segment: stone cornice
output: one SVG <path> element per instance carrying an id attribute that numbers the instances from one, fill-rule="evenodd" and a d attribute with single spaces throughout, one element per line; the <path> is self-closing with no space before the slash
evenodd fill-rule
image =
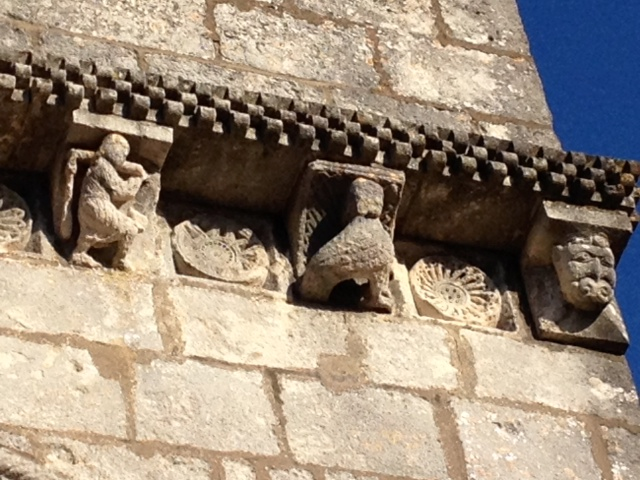
<path id="1" fill-rule="evenodd" d="M 94 64 L 62 60 L 51 65 L 27 55 L 0 60 L 0 96 L 5 114 L 0 126 L 4 139 L 1 168 L 43 171 L 50 167 L 58 145 L 62 142 L 73 110 L 80 109 L 173 127 L 176 138 L 163 171 L 163 190 L 229 206 L 273 213 L 285 212 L 293 188 L 308 161 L 320 158 L 341 163 L 387 167 L 407 172 L 407 183 L 398 214 L 398 231 L 405 235 L 493 248 L 519 249 L 525 234 L 518 234 L 543 199 L 547 199 L 633 213 L 636 199 L 635 187 L 640 171 L 639 163 L 546 148 L 425 125 L 410 125 L 400 120 L 379 117 L 360 112 L 259 93 L 247 92 L 167 76 L 147 75 L 138 71 L 98 68 Z M 456 235 L 446 232 L 468 222 L 463 209 L 478 202 L 486 215 L 510 217 L 503 233 L 491 231 Z M 444 201 L 462 217 L 445 223 L 428 213 Z M 434 185 L 446 185 L 447 193 L 434 196 Z M 213 151 L 226 159 L 213 158 Z"/>

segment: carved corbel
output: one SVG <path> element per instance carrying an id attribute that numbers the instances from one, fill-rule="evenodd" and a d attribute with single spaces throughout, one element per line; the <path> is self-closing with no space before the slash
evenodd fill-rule
<path id="1" fill-rule="evenodd" d="M 536 218 L 527 240 L 521 259 L 522 270 L 536 333 L 540 338 L 565 343 L 585 346 L 590 348 L 622 354 L 628 346 L 628 336 L 614 294 L 616 279 L 615 266 L 632 232 L 631 222 L 626 213 L 554 202 L 544 201 Z"/>
<path id="2" fill-rule="evenodd" d="M 389 290 L 389 281 L 394 258 L 393 235 L 396 215 L 404 181 L 404 173 L 382 168 L 348 165 L 318 160 L 309 164 L 300 183 L 289 217 L 288 228 L 299 295 L 308 300 L 323 303 L 333 303 L 386 312 L 392 311 L 393 304 Z"/>
<path id="3" fill-rule="evenodd" d="M 167 127 L 129 120 L 114 115 L 98 115 L 81 109 L 73 112 L 73 119 L 63 146 L 59 152 L 51 174 L 54 228 L 58 237 L 70 246 L 70 262 L 96 268 L 106 262 L 115 268 L 138 270 L 147 263 L 143 256 L 156 249 L 145 249 L 143 243 L 153 234 L 156 208 L 160 191 L 160 172 L 172 142 L 174 132 Z M 94 254 L 98 249 L 109 252 L 98 259 Z"/>

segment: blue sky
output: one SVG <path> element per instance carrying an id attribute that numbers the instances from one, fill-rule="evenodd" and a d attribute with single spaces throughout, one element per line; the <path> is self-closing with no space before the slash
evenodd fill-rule
<path id="1" fill-rule="evenodd" d="M 553 116 L 555 129 L 565 149 L 632 159 L 640 159 L 640 0 L 517 0 Z M 640 265 L 640 227 L 635 233 L 618 267 L 617 297 L 623 312 L 631 338 L 631 346 L 627 355 L 637 385 L 640 385 L 640 276 L 635 267 Z"/>

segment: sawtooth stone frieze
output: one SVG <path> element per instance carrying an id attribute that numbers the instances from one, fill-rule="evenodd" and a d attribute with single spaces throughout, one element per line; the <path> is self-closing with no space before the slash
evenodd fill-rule
<path id="1" fill-rule="evenodd" d="M 475 324 L 491 327 L 496 327 L 500 319 L 501 307 L 501 295 L 491 279 L 480 269 L 453 256 L 431 256 L 420 259 L 412 268 L 409 273 L 410 283 L 417 309 L 420 315 L 459 321 L 470 324 Z"/>
<path id="2" fill-rule="evenodd" d="M 179 223 L 167 223 L 158 200 L 178 199 L 200 205 L 268 216 L 278 248 L 258 234 L 269 260 L 265 279 L 262 253 L 247 262 L 242 253 L 255 252 L 241 227 L 220 235 L 222 230 L 182 225 L 173 238 L 178 272 L 289 292 L 291 285 L 304 300 L 388 312 L 394 310 L 402 281 L 391 276 L 399 261 L 394 248 L 394 237 L 479 251 L 502 252 L 519 260 L 518 282 L 524 282 L 528 301 L 504 307 L 497 328 L 508 325 L 504 312 L 529 308 L 537 337 L 622 353 L 628 342 L 617 304 L 611 294 L 615 280 L 611 273 L 631 234 L 638 195 L 640 163 L 547 148 L 424 124 L 416 125 L 351 109 L 123 69 L 65 59 L 42 62 L 38 55 L 7 56 L 0 52 L 0 135 L 0 170 L 50 177 L 52 194 L 45 215 L 37 208 L 39 238 L 48 238 L 51 223 L 56 234 L 55 253 L 83 264 L 112 266 L 138 271 L 175 274 L 170 244 L 162 242 Z M 459 305 L 451 317 L 441 299 L 478 306 L 481 296 L 471 282 L 465 288 L 437 287 L 424 305 L 441 315 L 494 326 L 496 303 L 484 304 L 490 313 L 471 314 Z M 465 267 L 448 269 L 449 283 Z M 170 268 L 149 269 L 150 258 Z M 509 294 L 501 289 L 503 306 Z M 590 260 L 584 254 L 597 251 Z"/>
<path id="3" fill-rule="evenodd" d="M 16 193 L 4 185 L 0 184 L 0 253 L 23 250 L 27 245 L 31 236 L 32 224 L 33 224 L 29 208 L 24 200 Z"/>

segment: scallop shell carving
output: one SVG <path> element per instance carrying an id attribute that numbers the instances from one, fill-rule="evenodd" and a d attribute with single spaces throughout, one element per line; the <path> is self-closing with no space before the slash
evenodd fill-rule
<path id="1" fill-rule="evenodd" d="M 415 264 L 410 272 L 411 287 L 418 311 L 421 315 L 460 321 L 468 323 L 494 327 L 498 324 L 501 308 L 501 297 L 500 293 L 490 278 L 480 269 L 452 256 L 430 256 L 422 259 Z"/>
<path id="2" fill-rule="evenodd" d="M 32 219 L 26 202 L 16 193 L 5 186 L 0 184 L 0 253 L 23 250 L 28 243 L 31 235 L 32 225 Z"/>
<path id="3" fill-rule="evenodd" d="M 251 285 L 263 285 L 268 275 L 269 259 L 263 243 L 251 229 L 225 217 L 215 217 L 200 215 L 181 223 L 174 228 L 173 237 L 174 256 L 179 273 L 237 283 Z"/>

